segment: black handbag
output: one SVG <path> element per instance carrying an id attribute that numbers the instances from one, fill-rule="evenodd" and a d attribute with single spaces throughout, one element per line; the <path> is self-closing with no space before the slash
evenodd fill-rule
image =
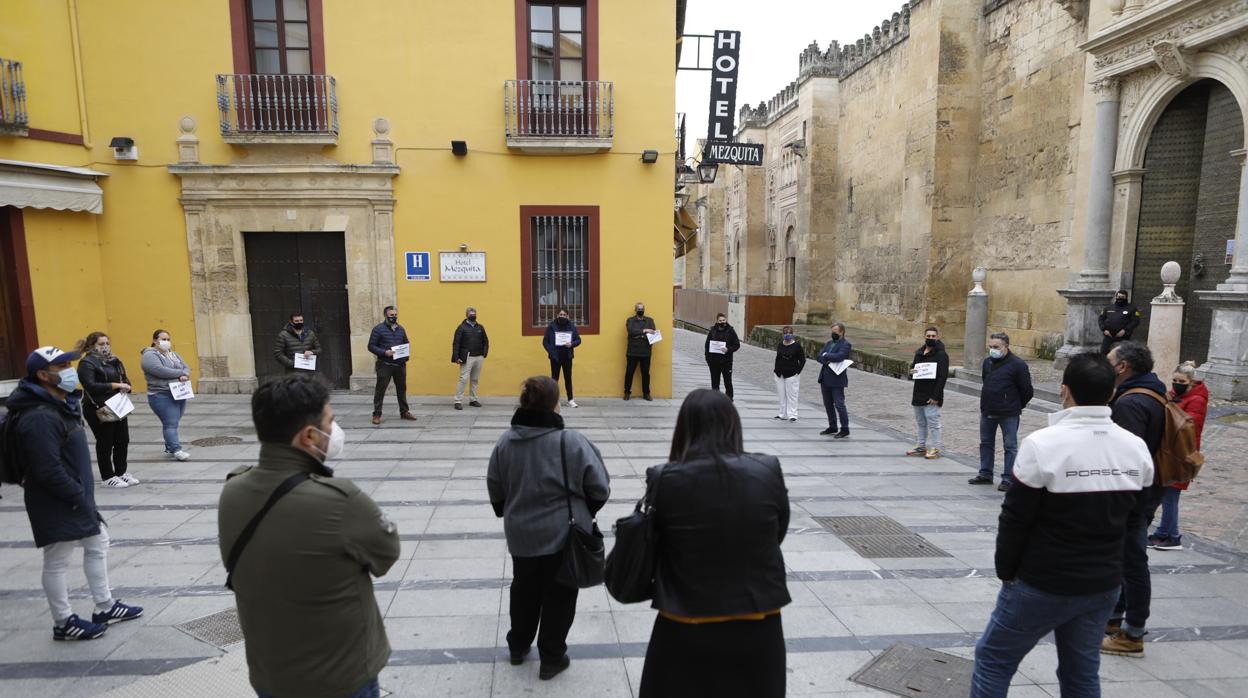
<path id="1" fill-rule="evenodd" d="M 604 538 L 595 521 L 590 532 L 586 532 L 577 525 L 571 506 L 571 493 L 568 482 L 564 433 L 560 433 L 561 462 L 569 520 L 569 535 L 563 551 L 563 559 L 554 580 L 562 586 L 575 589 L 589 588 L 603 583 L 604 557 L 605 549 Z"/>
<path id="2" fill-rule="evenodd" d="M 658 547 L 657 532 L 654 519 L 659 485 L 662 469 L 656 472 L 653 495 L 648 491 L 637 503 L 633 513 L 617 520 L 614 526 L 614 546 L 606 561 L 604 573 L 606 589 L 613 598 L 622 603 L 635 603 L 653 599 Z"/>

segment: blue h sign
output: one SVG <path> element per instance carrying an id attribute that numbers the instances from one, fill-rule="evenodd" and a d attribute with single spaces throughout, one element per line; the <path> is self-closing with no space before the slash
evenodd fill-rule
<path id="1" fill-rule="evenodd" d="M 430 252 L 406 252 L 406 279 L 410 281 L 427 281 L 431 280 L 430 260 Z"/>

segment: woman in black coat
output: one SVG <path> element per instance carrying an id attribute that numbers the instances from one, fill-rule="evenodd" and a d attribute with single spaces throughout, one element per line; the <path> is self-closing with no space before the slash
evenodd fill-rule
<path id="1" fill-rule="evenodd" d="M 111 353 L 110 337 L 101 332 L 92 332 L 77 346 L 82 355 L 78 370 L 84 394 L 83 405 L 84 416 L 95 437 L 98 468 L 104 486 L 120 488 L 138 485 L 140 481 L 128 472 L 128 448 L 129 442 L 128 417 L 112 422 L 101 422 L 96 411 L 117 394 L 131 392 L 131 385 L 121 360 Z"/>
<path id="2" fill-rule="evenodd" d="M 653 606 L 659 611 L 649 643 L 640 686 L 641 697 L 692 696 L 779 698 L 785 695 L 786 677 L 785 647 L 780 610 L 791 601 L 785 581 L 785 568 L 780 546 L 788 527 L 790 508 L 780 463 L 774 456 L 744 453 L 740 419 L 731 402 L 718 391 L 699 389 L 688 395 L 678 415 L 669 463 L 647 470 L 647 497 L 652 503 L 658 543 Z"/>

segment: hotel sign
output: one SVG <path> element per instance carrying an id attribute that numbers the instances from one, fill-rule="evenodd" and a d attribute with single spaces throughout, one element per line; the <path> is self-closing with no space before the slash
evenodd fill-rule
<path id="1" fill-rule="evenodd" d="M 486 252 L 439 252 L 440 266 L 439 281 L 444 282 L 486 282 Z"/>
<path id="2" fill-rule="evenodd" d="M 706 162 L 722 164 L 747 165 L 761 166 L 763 162 L 763 148 L 762 144 L 725 142 L 707 142 L 704 149 L 702 162 Z"/>
<path id="3" fill-rule="evenodd" d="M 733 136 L 736 110 L 736 99 L 739 56 L 740 31 L 717 30 L 714 35 L 714 47 L 712 69 L 710 113 L 708 123 L 708 141 L 726 141 Z"/>

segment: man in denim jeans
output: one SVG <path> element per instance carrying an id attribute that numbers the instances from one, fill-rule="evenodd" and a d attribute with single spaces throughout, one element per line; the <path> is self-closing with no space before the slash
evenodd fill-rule
<path id="1" fill-rule="evenodd" d="M 1057 647 L 1057 675 L 1063 696 L 1099 696 L 1100 644 L 1104 629 L 1118 596 L 1128 519 L 1153 477 L 1153 461 L 1143 440 L 1113 423 L 1107 403 L 1114 391 L 1114 370 L 1104 357 L 1090 353 L 1073 356 L 1064 372 L 1061 392 L 1065 410 L 1049 416 L 1049 426 L 1032 434 L 1023 442 L 1013 474 L 1015 484 L 1006 492 L 1000 516 L 994 563 L 1002 585 L 993 613 L 976 646 L 971 693 L 972 698 L 1004 698 L 1020 662 L 1040 640 L 1052 631 Z"/>
<path id="2" fill-rule="evenodd" d="M 984 484 L 991 485 L 993 481 L 996 431 L 1001 430 L 1004 447 L 1004 470 L 998 490 L 1004 492 L 1010 488 L 1018 446 L 1017 437 L 1021 412 L 1034 395 L 1029 368 L 1024 360 L 1009 352 L 1009 336 L 1001 331 L 990 336 L 988 357 L 984 359 L 981 369 L 982 373 L 980 436 L 980 463 L 978 475 L 968 480 L 969 484 L 977 485 Z"/>
<path id="3" fill-rule="evenodd" d="M 906 453 L 911 456 L 922 456 L 928 459 L 940 458 L 941 442 L 940 410 L 943 403 L 943 393 L 948 376 L 949 358 L 941 341 L 938 328 L 930 326 L 925 329 L 925 344 L 916 351 L 911 368 L 913 379 L 912 404 L 916 418 L 917 434 L 916 446 Z"/>

